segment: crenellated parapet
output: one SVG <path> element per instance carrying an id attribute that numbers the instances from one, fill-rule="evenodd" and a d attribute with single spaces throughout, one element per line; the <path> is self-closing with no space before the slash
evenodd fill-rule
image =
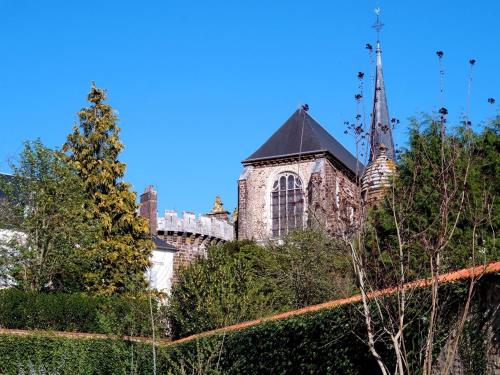
<path id="1" fill-rule="evenodd" d="M 230 241 L 234 239 L 234 226 L 228 221 L 214 216 L 204 215 L 200 215 L 196 216 L 193 212 L 184 211 L 181 217 L 179 217 L 177 212 L 172 210 L 166 210 L 164 217 L 159 217 L 157 222 L 158 224 L 157 230 L 166 234 L 173 235 L 174 233 L 178 236 L 193 237 L 191 236 L 206 238 L 221 241 Z"/>
<path id="2" fill-rule="evenodd" d="M 181 217 L 175 210 L 167 210 L 162 218 L 157 215 L 157 193 L 151 185 L 141 196 L 139 213 L 149 221 L 151 234 L 176 250 L 175 251 L 168 265 L 164 264 L 160 265 L 161 261 L 155 266 L 155 252 L 157 259 L 165 255 L 162 248 L 158 248 L 153 251 L 153 271 L 158 274 L 168 269 L 167 273 L 172 276 L 167 280 L 167 284 L 175 283 L 177 279 L 177 272 L 179 268 L 188 264 L 197 258 L 206 256 L 208 247 L 234 240 L 234 226 L 229 220 L 229 213 L 224 209 L 221 199 L 217 196 L 212 210 L 208 214 L 196 216 L 193 212 L 184 211 Z"/>

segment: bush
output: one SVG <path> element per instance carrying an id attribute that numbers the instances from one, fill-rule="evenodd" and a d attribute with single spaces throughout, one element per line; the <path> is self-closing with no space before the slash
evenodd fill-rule
<path id="1" fill-rule="evenodd" d="M 269 252 L 264 248 L 249 241 L 235 242 L 209 248 L 207 257 L 198 260 L 179 270 L 178 275 L 178 282 L 173 285 L 168 308 L 168 316 L 172 336 L 176 338 L 224 326 L 251 319 L 257 316 L 263 316 L 272 314 L 276 307 L 275 288 L 273 288 L 272 280 L 266 276 L 271 260 Z"/>
<path id="2" fill-rule="evenodd" d="M 174 375 L 197 374 L 377 374 L 378 369 L 365 344 L 366 330 L 357 304 L 351 304 L 276 321 L 270 321 L 245 329 L 199 338 L 188 342 L 157 347 L 157 373 Z M 52 374 L 152 374 L 152 345 L 119 340 L 50 337 L 40 335 L 14 336 L 0 334 L 0 373 L 7 375 L 18 375 L 20 366 L 42 368 Z M 492 287 L 498 284 L 498 276 L 492 275 L 483 278 L 477 290 L 471 321 L 477 322 L 469 333 L 464 336 L 460 347 L 467 350 L 468 367 L 476 371 L 485 368 L 485 343 L 474 339 L 475 347 L 470 347 L 471 334 L 482 332 L 491 320 L 495 304 L 487 298 Z M 440 290 L 440 298 L 447 298 L 447 311 L 441 314 L 435 349 L 436 357 L 443 347 L 461 309 L 467 294 L 467 282 L 444 284 Z M 421 319 L 412 320 L 406 330 L 405 343 L 410 355 L 412 373 L 420 374 L 422 334 L 426 329 L 424 315 Z M 422 312 L 422 305 L 428 295 L 429 290 L 415 290 L 411 308 L 416 312 Z M 379 342 L 377 348 L 384 360 L 392 355 L 388 343 Z"/>
<path id="3" fill-rule="evenodd" d="M 151 335 L 149 301 L 145 298 L 137 298 L 120 296 L 104 297 L 97 297 L 81 294 L 47 293 L 27 292 L 12 288 L 0 290 L 0 327 L 18 329 L 31 329 L 87 332 L 123 335 L 146 336 Z M 155 301 L 154 310 L 158 316 L 162 309 Z M 160 323 L 156 322 L 155 326 L 159 329 L 158 334 L 165 335 Z"/>
<path id="4" fill-rule="evenodd" d="M 236 241 L 210 248 L 206 258 L 201 258 L 178 271 L 178 282 L 173 285 L 168 308 L 168 318 L 173 339 L 240 322 L 353 294 L 355 290 L 352 275 L 352 266 L 349 256 L 343 252 L 341 245 L 329 239 L 319 231 L 307 230 L 290 233 L 281 244 L 270 243 L 264 247 L 249 241 Z"/>

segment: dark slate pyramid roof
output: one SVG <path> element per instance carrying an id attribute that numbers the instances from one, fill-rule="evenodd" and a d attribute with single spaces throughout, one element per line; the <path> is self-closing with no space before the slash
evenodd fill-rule
<path id="1" fill-rule="evenodd" d="M 152 238 L 155 245 L 157 249 L 164 250 L 177 251 L 177 248 L 174 246 L 166 242 L 157 236 L 153 234 Z"/>
<path id="2" fill-rule="evenodd" d="M 333 137 L 317 122 L 304 110 L 299 109 L 255 152 L 242 162 L 245 164 L 250 164 L 257 161 L 280 158 L 302 154 L 310 154 L 327 152 L 337 159 L 349 169 L 356 174 L 356 158 Z M 301 143 L 302 125 L 304 124 L 303 129 L 302 146 Z M 361 173 L 363 167 L 360 162 L 359 167 Z"/>

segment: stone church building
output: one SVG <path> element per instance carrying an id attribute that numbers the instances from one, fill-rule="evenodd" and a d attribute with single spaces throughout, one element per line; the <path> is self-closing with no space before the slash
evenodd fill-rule
<path id="1" fill-rule="evenodd" d="M 221 201 L 218 196 L 211 211 L 199 216 L 186 210 L 180 218 L 175 211 L 167 211 L 160 217 L 157 211 L 157 194 L 151 186 L 140 197 L 140 214 L 149 220 L 150 230 L 156 245 L 152 258 L 151 280 L 156 289 L 168 291 L 176 278 L 176 269 L 205 254 L 208 246 L 234 240 L 254 240 L 259 243 L 281 239 L 293 230 L 316 227 L 332 235 L 343 234 L 355 230 L 365 207 L 377 204 L 395 171 L 395 157 L 383 76 L 380 43 L 376 45 L 376 73 L 370 132 L 370 158 L 366 167 L 309 114 L 307 104 L 295 111 L 278 130 L 251 155 L 242 161 L 243 170 L 237 181 L 238 206 L 231 220 Z"/>
<path id="2" fill-rule="evenodd" d="M 291 231 L 309 226 L 319 225 L 331 233 L 337 231 L 342 224 L 353 224 L 359 213 L 357 187 L 357 177 L 363 169 L 363 165 L 316 121 L 304 107 L 295 112 L 259 149 L 242 162 L 244 168 L 238 180 L 238 210 L 237 239 L 251 239 L 261 242 L 274 238 L 280 238 Z"/>
<path id="3" fill-rule="evenodd" d="M 244 168 L 238 180 L 238 219 L 236 225 L 236 238 L 241 239 L 251 239 L 261 243 L 273 239 L 277 239 L 296 229 L 318 226 L 334 236 L 356 226 L 364 206 L 376 204 L 395 169 L 394 149 L 383 75 L 380 43 L 377 43 L 375 88 L 370 133 L 370 156 L 367 168 L 328 132 L 309 114 L 307 104 L 299 109 L 259 148 L 255 152 L 242 162 Z"/>

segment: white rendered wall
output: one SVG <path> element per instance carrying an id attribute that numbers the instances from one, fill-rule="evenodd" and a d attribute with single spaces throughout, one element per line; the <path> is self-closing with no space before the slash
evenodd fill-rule
<path id="1" fill-rule="evenodd" d="M 152 288 L 167 294 L 171 293 L 170 292 L 171 287 L 173 272 L 173 261 L 174 251 L 156 249 L 152 251 L 151 259 L 152 267 L 148 271 L 146 276 L 150 281 L 150 285 Z"/>

